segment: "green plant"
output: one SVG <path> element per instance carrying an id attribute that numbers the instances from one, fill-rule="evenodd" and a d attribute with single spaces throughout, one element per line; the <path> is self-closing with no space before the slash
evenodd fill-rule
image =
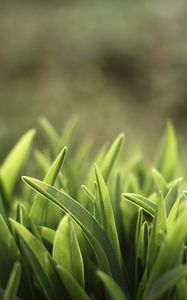
<path id="1" fill-rule="evenodd" d="M 158 156 L 151 169 L 145 158 L 139 153 L 128 155 L 121 151 L 125 135 L 120 134 L 111 146 L 103 146 L 91 164 L 89 159 L 90 141 L 81 141 L 75 147 L 73 135 L 76 124 L 75 120 L 70 121 L 62 134 L 57 133 L 50 123 L 44 118 L 40 121 L 47 144 L 44 149 L 33 151 L 31 163 L 35 162 L 36 169 L 44 179 L 40 180 L 26 176 L 22 179 L 27 185 L 17 183 L 21 170 L 33 145 L 35 130 L 31 130 L 23 136 L 1 165 L 0 172 L 0 295 L 2 299 L 70 299 L 77 300 L 100 299 L 125 300 L 187 299 L 187 249 L 186 245 L 187 235 L 187 218 L 185 181 L 177 175 L 182 173 L 185 178 L 185 171 L 178 158 L 178 145 L 172 124 L 168 124 Z M 67 148 L 74 149 L 66 160 Z"/>

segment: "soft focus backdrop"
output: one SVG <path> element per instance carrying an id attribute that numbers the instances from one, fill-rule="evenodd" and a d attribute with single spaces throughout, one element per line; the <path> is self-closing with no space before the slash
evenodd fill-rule
<path id="1" fill-rule="evenodd" d="M 76 114 L 80 116 L 79 135 L 94 136 L 97 145 L 101 143 L 101 139 L 110 140 L 119 132 L 125 131 L 129 144 L 142 144 L 145 150 L 152 151 L 157 145 L 158 138 L 168 119 L 172 119 L 179 133 L 183 133 L 184 137 L 187 127 L 187 0 L 149 1 L 100 0 L 88 1 L 15 1 L 1 0 L 0 5 L 0 142 L 1 148 L 0 157 L 4 156 L 6 152 L 26 129 L 37 126 L 38 116 L 45 115 L 59 130 L 69 117 Z"/>

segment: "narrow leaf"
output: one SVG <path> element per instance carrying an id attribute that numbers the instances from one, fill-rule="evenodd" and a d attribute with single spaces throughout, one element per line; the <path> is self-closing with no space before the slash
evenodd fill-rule
<path id="1" fill-rule="evenodd" d="M 14 300 L 16 296 L 18 289 L 20 281 L 21 275 L 21 266 L 20 262 L 16 262 L 14 265 L 9 279 L 8 282 L 3 298 L 3 300 Z"/>
<path id="2" fill-rule="evenodd" d="M 115 299 L 121 300 L 125 300 L 127 299 L 125 295 L 118 284 L 109 276 L 103 272 L 101 271 L 97 271 L 97 275 L 101 280 L 110 296 L 111 300 L 117 300 Z"/>
<path id="3" fill-rule="evenodd" d="M 50 202 L 40 195 L 36 195 L 35 199 L 31 208 L 30 215 L 34 223 L 39 226 L 45 226 L 55 228 L 58 224 L 60 217 L 61 219 L 61 214 L 59 210 L 50 203 Z M 45 182 L 49 184 L 53 185 L 64 162 L 67 153 L 67 149 L 68 148 L 64 147 L 51 166 L 43 180 Z"/>
<path id="4" fill-rule="evenodd" d="M 16 183 L 18 179 L 19 174 L 25 162 L 31 147 L 36 131 L 32 129 L 22 136 L 22 137 L 8 155 L 2 165 L 1 168 L 0 178 L 3 189 L 5 196 L 10 203 L 11 199 L 11 198 L 13 194 Z"/>
<path id="5" fill-rule="evenodd" d="M 66 215 L 61 221 L 57 229 L 55 236 L 53 247 L 53 257 L 57 264 L 61 266 L 62 267 L 73 276 L 80 285 L 80 286 L 84 287 L 84 269 L 82 256 L 77 239 L 75 233 L 73 226 L 72 221 L 69 215 Z"/>

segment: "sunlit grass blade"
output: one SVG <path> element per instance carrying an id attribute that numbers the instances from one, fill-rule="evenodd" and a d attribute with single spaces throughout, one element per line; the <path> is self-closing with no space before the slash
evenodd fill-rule
<path id="1" fill-rule="evenodd" d="M 20 254 L 19 250 L 11 233 L 7 225 L 1 215 L 0 216 L 0 283 L 1 287 L 5 288 L 6 285 L 12 269 L 12 267 L 17 260 L 19 259 L 20 255 Z"/>
<path id="2" fill-rule="evenodd" d="M 15 264 L 14 265 L 7 284 L 5 292 L 3 296 L 3 300 L 14 300 L 18 290 L 21 277 L 21 266 L 20 262 L 15 262 Z"/>
<path id="3" fill-rule="evenodd" d="M 1 193 L 0 196 L 0 214 L 4 219 L 7 223 L 7 217 L 4 204 L 2 200 Z"/>
<path id="4" fill-rule="evenodd" d="M 115 299 L 122 300 L 126 300 L 128 299 L 125 295 L 123 291 L 121 289 L 119 285 L 109 276 L 105 273 L 101 271 L 97 271 L 97 276 L 99 277 L 107 291 L 109 295 L 111 300 L 117 300 Z"/>
<path id="5" fill-rule="evenodd" d="M 152 216 L 156 215 L 155 214 L 156 208 L 156 204 L 145 197 L 137 194 L 131 193 L 125 193 L 121 195 L 123 196 L 122 197 L 130 202 L 131 202 L 136 205 L 142 208 Z"/>
<path id="6" fill-rule="evenodd" d="M 57 266 L 57 269 L 64 285 L 66 288 L 71 298 L 71 300 L 78 300 L 76 299 L 83 300 L 91 300 L 91 298 L 87 295 L 85 291 L 79 284 L 71 274 L 72 273 L 67 272 L 67 270 L 63 268 L 61 267 L 63 266 Z"/>
<path id="7" fill-rule="evenodd" d="M 115 222 L 113 210 L 109 194 L 108 189 L 105 182 L 101 172 L 97 165 L 95 167 L 96 180 L 98 188 L 99 203 L 100 207 L 102 222 L 103 227 L 112 245 L 119 262 L 120 264 L 121 259 L 121 255 L 120 250 L 118 236 Z"/>
<path id="8" fill-rule="evenodd" d="M 166 208 L 167 215 L 168 215 L 174 204 L 178 197 L 179 189 L 179 188 L 181 184 L 182 180 L 180 177 L 173 185 L 169 190 L 165 198 Z"/>
<path id="9" fill-rule="evenodd" d="M 24 177 L 24 181 L 39 193 L 43 195 L 56 205 L 61 209 L 70 214 L 81 227 L 87 236 L 89 241 L 92 246 L 96 256 L 101 269 L 108 273 L 113 275 L 114 279 L 118 282 L 122 289 L 124 289 L 124 279 L 118 262 L 110 243 L 107 238 L 99 224 L 86 209 L 73 199 L 65 193 L 36 179 Z"/>
<path id="10" fill-rule="evenodd" d="M 95 197 L 93 193 L 91 192 L 93 191 L 89 191 L 91 190 L 84 185 L 80 186 L 82 187 L 82 189 L 92 202 L 94 206 L 95 202 Z"/>
<path id="11" fill-rule="evenodd" d="M 178 216 L 181 202 L 181 197 L 179 196 L 174 203 L 172 208 L 171 209 L 167 218 L 167 230 L 171 230 L 169 229 L 173 227 L 177 217 Z"/>
<path id="12" fill-rule="evenodd" d="M 56 231 L 55 233 L 55 230 L 52 229 L 44 226 L 39 226 L 38 228 L 37 226 L 38 232 L 39 232 L 41 237 L 43 241 L 48 243 L 51 244 L 52 247 L 54 240 Z"/>
<path id="13" fill-rule="evenodd" d="M 115 140 L 108 150 L 100 166 L 101 171 L 105 180 L 106 181 L 107 181 L 110 174 L 118 157 L 120 150 L 124 141 L 124 134 L 120 134 Z"/>
<path id="14" fill-rule="evenodd" d="M 32 129 L 22 136 L 15 146 L 10 152 L 4 161 L 1 167 L 0 180 L 2 185 L 3 191 L 7 200 L 9 203 L 11 202 L 13 198 L 12 198 L 16 183 L 19 177 L 20 172 L 28 156 L 36 131 Z"/>
<path id="15" fill-rule="evenodd" d="M 56 231 L 56 232 L 53 245 L 53 257 L 57 264 L 61 266 L 68 272 L 73 276 L 80 285 L 80 286 L 84 287 L 84 268 L 82 256 L 76 235 L 74 229 L 72 221 L 70 216 L 66 215 L 61 221 Z"/>
<path id="16" fill-rule="evenodd" d="M 156 163 L 156 169 L 163 175 L 167 182 L 173 179 L 175 175 L 178 158 L 178 148 L 176 136 L 174 129 L 171 123 L 169 121 L 167 125 L 167 126 L 162 145 L 160 151 L 160 153 Z"/>
<path id="17" fill-rule="evenodd" d="M 46 297 L 51 300 L 63 298 L 63 294 L 66 296 L 63 286 L 61 284 L 60 279 L 55 267 L 55 264 L 52 264 L 49 257 L 50 255 L 45 248 L 41 242 L 31 233 L 22 225 L 13 220 L 11 221 L 15 228 L 21 240 L 23 248 L 32 267 L 36 277 L 41 286 Z"/>
<path id="18" fill-rule="evenodd" d="M 163 191 L 161 192 L 165 195 L 168 191 L 167 183 L 166 183 L 165 179 L 159 171 L 154 168 L 152 168 L 152 173 L 154 181 L 158 191 Z"/>
<path id="19" fill-rule="evenodd" d="M 146 300 L 157 300 L 161 298 L 164 294 L 166 292 L 175 286 L 177 282 L 183 278 L 186 278 L 187 276 L 187 266 L 178 266 L 174 268 L 165 273 L 162 276 L 161 275 L 157 281 L 155 281 L 150 290 L 147 297 L 146 296 Z"/>
<path id="20" fill-rule="evenodd" d="M 43 197 L 40 195 L 36 195 L 33 204 L 31 208 L 30 215 L 35 224 L 39 226 L 46 226 L 54 228 L 57 226 L 59 221 L 61 217 L 61 214 L 58 209 Z M 64 162 L 67 153 L 67 149 L 68 148 L 64 147 L 51 166 L 43 180 L 45 182 L 49 184 L 53 185 L 55 181 Z"/>

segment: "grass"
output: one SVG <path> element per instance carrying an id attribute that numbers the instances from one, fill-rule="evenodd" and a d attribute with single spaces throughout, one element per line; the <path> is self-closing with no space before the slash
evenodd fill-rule
<path id="1" fill-rule="evenodd" d="M 3 300 L 20 299 L 74 299 L 150 300 L 175 299 L 187 299 L 187 254 L 186 250 L 187 230 L 186 222 L 187 216 L 185 183 L 186 174 L 184 164 L 180 162 L 177 137 L 172 125 L 168 123 L 159 151 L 152 163 L 148 163 L 145 157 L 139 153 L 126 154 L 123 149 L 124 135 L 120 134 L 111 145 L 103 145 L 92 162 L 89 157 L 90 142 L 83 139 L 75 146 L 73 136 L 77 123 L 72 119 L 62 132 L 58 133 L 44 117 L 40 122 L 44 140 L 45 147 L 39 149 L 34 143 L 36 130 L 30 130 L 20 139 L 1 165 L 0 172 L 0 295 Z M 23 183 L 19 181 L 20 175 L 28 169 L 22 170 L 31 152 L 29 169 L 44 180 L 39 180 L 33 177 L 23 176 Z"/>

